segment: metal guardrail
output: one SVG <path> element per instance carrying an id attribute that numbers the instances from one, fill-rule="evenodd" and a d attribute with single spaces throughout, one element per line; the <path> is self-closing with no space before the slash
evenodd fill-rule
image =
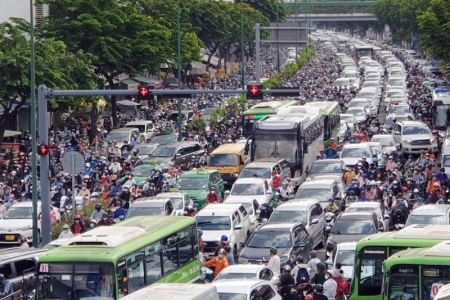
<path id="1" fill-rule="evenodd" d="M 2 298 L 0 298 L 0 300 L 21 300 L 26 298 L 23 293 L 22 290 L 18 290 L 20 291 L 15 292 L 12 294 Z"/>

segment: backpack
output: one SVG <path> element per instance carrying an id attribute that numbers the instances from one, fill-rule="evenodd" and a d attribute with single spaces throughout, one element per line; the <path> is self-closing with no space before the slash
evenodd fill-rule
<path id="1" fill-rule="evenodd" d="M 307 269 L 305 267 L 301 267 L 298 269 L 297 276 L 297 284 L 305 283 L 309 282 L 310 279 L 309 276 Z"/>

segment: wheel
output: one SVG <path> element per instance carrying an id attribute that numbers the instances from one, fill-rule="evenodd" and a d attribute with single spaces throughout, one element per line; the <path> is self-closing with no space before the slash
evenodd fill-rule
<path id="1" fill-rule="evenodd" d="M 325 247 L 326 239 L 327 239 L 325 231 L 324 233 L 323 231 L 320 243 L 318 245 L 319 248 L 323 248 Z"/>
<path id="2" fill-rule="evenodd" d="M 233 253 L 235 264 L 236 264 L 238 260 L 237 249 L 236 243 L 233 248 Z"/>

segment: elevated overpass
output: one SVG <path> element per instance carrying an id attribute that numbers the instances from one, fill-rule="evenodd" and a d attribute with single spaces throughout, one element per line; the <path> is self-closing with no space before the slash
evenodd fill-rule
<path id="1" fill-rule="evenodd" d="M 289 22 L 291 22 L 309 19 L 311 22 L 318 21 L 338 22 L 341 21 L 341 22 L 348 21 L 348 22 L 355 21 L 373 21 L 377 20 L 376 14 L 370 13 L 339 13 L 341 14 L 333 13 L 316 14 L 312 13 L 310 14 L 304 13 L 295 15 L 292 15 L 286 19 Z"/>

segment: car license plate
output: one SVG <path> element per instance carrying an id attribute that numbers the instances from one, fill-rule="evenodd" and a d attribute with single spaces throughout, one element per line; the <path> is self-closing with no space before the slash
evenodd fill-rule
<path id="1" fill-rule="evenodd" d="M 8 241 L 14 241 L 15 239 L 14 235 L 6 235 L 5 240 Z"/>

